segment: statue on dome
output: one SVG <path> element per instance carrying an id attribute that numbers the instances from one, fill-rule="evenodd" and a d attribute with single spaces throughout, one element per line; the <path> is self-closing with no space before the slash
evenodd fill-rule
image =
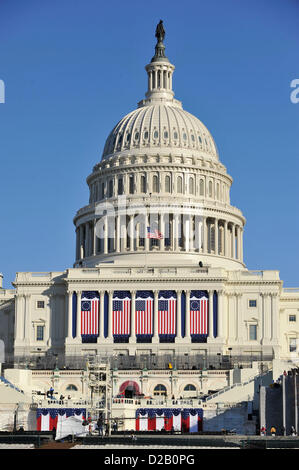
<path id="1" fill-rule="evenodd" d="M 161 19 L 156 28 L 155 37 L 156 37 L 158 42 L 163 42 L 165 35 L 165 30 L 163 24 L 163 19 L 162 21 Z"/>

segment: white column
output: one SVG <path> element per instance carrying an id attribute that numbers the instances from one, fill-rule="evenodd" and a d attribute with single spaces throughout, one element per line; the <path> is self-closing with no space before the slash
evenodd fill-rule
<path id="1" fill-rule="evenodd" d="M 159 292 L 160 291 L 156 290 L 154 292 L 154 311 L 153 330 L 153 336 L 152 341 L 153 343 L 157 343 L 159 342 L 158 327 L 158 296 Z"/>
<path id="2" fill-rule="evenodd" d="M 135 309 L 136 297 L 136 291 L 134 290 L 132 291 L 131 292 L 131 331 L 129 341 L 131 343 L 136 343 L 136 338 L 135 315 L 136 307 Z"/>
<path id="3" fill-rule="evenodd" d="M 129 224 L 130 230 L 129 236 L 130 234 L 130 251 L 133 252 L 134 250 L 134 215 L 130 215 L 130 220 Z"/>
<path id="4" fill-rule="evenodd" d="M 80 257 L 79 241 L 79 228 L 77 228 L 76 231 L 76 259 L 77 261 Z"/>
<path id="5" fill-rule="evenodd" d="M 182 292 L 183 291 L 179 290 L 175 293 L 177 293 L 177 325 L 176 334 L 176 338 L 180 340 L 182 339 L 181 320 L 181 298 Z"/>
<path id="6" fill-rule="evenodd" d="M 279 297 L 277 293 L 273 293 L 271 294 L 272 302 L 272 316 L 271 314 L 272 322 L 271 329 L 272 331 L 271 340 L 277 344 L 279 339 L 278 334 L 279 314 Z"/>
<path id="7" fill-rule="evenodd" d="M 228 234 L 227 226 L 228 224 L 226 220 L 224 222 L 224 237 L 223 241 L 224 245 L 223 248 L 223 254 L 226 258 L 228 255 L 228 247 L 227 232 Z"/>
<path id="8" fill-rule="evenodd" d="M 92 239 L 93 239 L 92 246 L 92 253 L 94 257 L 96 254 L 96 243 L 97 239 L 96 234 L 96 221 L 97 223 L 96 219 L 93 220 L 93 224 Z"/>
<path id="9" fill-rule="evenodd" d="M 233 342 L 234 342 L 234 326 L 235 322 L 234 317 L 235 313 L 234 294 L 229 292 L 228 297 L 228 330 L 227 335 L 229 344 Z"/>
<path id="10" fill-rule="evenodd" d="M 185 318 L 185 338 L 189 340 L 189 342 L 191 337 L 190 334 L 190 290 L 187 290 L 186 293 L 186 299 Z"/>
<path id="11" fill-rule="evenodd" d="M 176 251 L 178 250 L 178 223 L 179 215 L 176 213 L 174 213 L 173 216 L 173 250 Z"/>
<path id="12" fill-rule="evenodd" d="M 104 234 L 104 254 L 108 254 L 108 218 L 107 213 L 104 217 L 104 227 L 105 225 Z"/>
<path id="13" fill-rule="evenodd" d="M 243 263 L 243 231 L 244 233 L 243 227 L 241 227 L 240 238 L 240 246 L 241 260 Z"/>
<path id="14" fill-rule="evenodd" d="M 203 253 L 208 253 L 208 234 L 207 221 L 207 217 L 203 217 Z"/>
<path id="15" fill-rule="evenodd" d="M 99 335 L 97 341 L 97 342 L 101 342 L 103 341 L 105 337 L 104 336 L 104 302 L 105 291 L 100 291 L 100 295 L 99 316 Z"/>
<path id="16" fill-rule="evenodd" d="M 84 256 L 84 252 L 83 235 L 83 226 L 82 223 L 79 227 L 80 237 L 80 258 L 81 260 Z"/>
<path id="17" fill-rule="evenodd" d="M 217 337 L 220 339 L 224 338 L 223 337 L 223 333 L 224 313 L 224 292 L 221 290 L 220 289 L 217 293 L 218 297 L 217 314 Z"/>
<path id="18" fill-rule="evenodd" d="M 85 240 L 85 257 L 88 257 L 90 254 L 90 230 L 89 223 L 86 223 L 85 226 L 85 231 L 86 235 Z"/>
<path id="19" fill-rule="evenodd" d="M 183 217 L 184 231 L 185 246 L 184 247 L 186 252 L 189 252 L 190 246 L 190 216 L 188 213 L 188 215 Z"/>
<path id="20" fill-rule="evenodd" d="M 147 239 L 147 228 L 149 225 L 149 219 L 148 221 L 149 215 L 146 213 L 144 216 L 145 223 L 144 221 L 145 227 L 145 231 L 144 235 L 145 239 L 145 251 L 148 252 L 149 250 L 149 241 L 150 241 L 148 237 Z"/>
<path id="21" fill-rule="evenodd" d="M 68 308 L 67 327 L 67 336 L 68 340 L 72 339 L 72 303 L 73 291 L 68 291 Z"/>
<path id="22" fill-rule="evenodd" d="M 213 339 L 214 338 L 213 333 L 214 328 L 213 313 L 213 296 L 214 292 L 215 291 L 211 290 L 209 292 L 209 333 L 208 335 L 209 339 Z"/>
<path id="23" fill-rule="evenodd" d="M 77 297 L 77 303 L 76 322 L 76 340 L 82 341 L 81 340 L 81 291 L 76 291 Z"/>
<path id="24" fill-rule="evenodd" d="M 163 237 L 164 238 L 160 239 L 160 250 L 163 251 L 165 250 L 165 231 L 164 218 L 164 214 L 162 213 L 160 213 L 159 218 L 159 231 L 162 233 Z"/>
<path id="25" fill-rule="evenodd" d="M 236 309 L 237 329 L 237 340 L 239 343 L 243 343 L 243 337 L 242 333 L 243 329 L 243 317 L 242 300 L 242 294 L 237 294 L 236 297 L 237 309 Z"/>
<path id="26" fill-rule="evenodd" d="M 108 339 L 109 341 L 113 341 L 112 320 L 113 312 L 113 304 L 112 306 L 113 300 L 113 291 L 109 291 L 108 294 Z"/>
<path id="27" fill-rule="evenodd" d="M 235 224 L 232 224 L 232 258 L 234 259 L 236 258 L 235 241 Z"/>
<path id="28" fill-rule="evenodd" d="M 116 252 L 119 253 L 120 251 L 120 240 L 121 236 L 120 231 L 120 217 L 118 214 L 116 217 Z"/>

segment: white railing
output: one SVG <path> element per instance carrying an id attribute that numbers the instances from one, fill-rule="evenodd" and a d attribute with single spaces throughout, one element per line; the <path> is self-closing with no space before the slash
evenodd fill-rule
<path id="1" fill-rule="evenodd" d="M 206 402 L 214 398 L 223 394 L 224 393 L 237 387 L 244 387 L 255 380 L 256 379 L 264 376 L 269 372 L 268 370 L 261 374 L 257 374 L 248 378 L 246 381 L 238 383 L 235 383 L 229 386 L 225 387 L 217 392 L 207 397 L 206 398 L 205 400 Z"/>

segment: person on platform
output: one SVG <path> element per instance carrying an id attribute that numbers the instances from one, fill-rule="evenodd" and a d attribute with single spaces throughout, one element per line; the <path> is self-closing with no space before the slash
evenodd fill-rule
<path id="1" fill-rule="evenodd" d="M 275 426 L 272 426 L 270 431 L 272 436 L 276 436 L 276 430 Z"/>

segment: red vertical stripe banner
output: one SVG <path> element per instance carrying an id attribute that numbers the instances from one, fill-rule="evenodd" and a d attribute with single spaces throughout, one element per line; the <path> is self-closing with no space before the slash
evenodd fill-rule
<path id="1" fill-rule="evenodd" d="M 99 335 L 99 320 L 98 322 L 99 314 L 99 298 L 97 297 L 92 299 L 84 298 L 81 299 L 81 335 Z"/>

